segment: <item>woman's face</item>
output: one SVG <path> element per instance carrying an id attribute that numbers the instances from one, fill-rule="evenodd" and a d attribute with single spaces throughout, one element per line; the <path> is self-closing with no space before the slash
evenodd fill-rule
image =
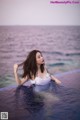
<path id="1" fill-rule="evenodd" d="M 37 52 L 36 55 L 36 61 L 38 65 L 44 64 L 44 59 L 41 53 L 39 52 Z"/>

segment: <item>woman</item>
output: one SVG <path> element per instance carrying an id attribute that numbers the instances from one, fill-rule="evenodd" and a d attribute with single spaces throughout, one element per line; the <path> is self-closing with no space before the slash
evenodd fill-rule
<path id="1" fill-rule="evenodd" d="M 45 62 L 41 52 L 38 50 L 34 50 L 32 51 L 31 51 L 27 57 L 27 58 L 23 63 L 18 65 L 19 64 L 14 64 L 14 73 L 15 79 L 18 85 L 24 85 L 29 81 L 30 81 L 30 85 L 36 84 L 35 85 L 35 86 L 40 85 L 42 86 L 47 84 L 52 80 L 56 82 L 58 84 L 59 84 L 62 82 L 56 78 L 52 75 L 49 74 L 51 73 L 48 73 L 47 69 L 45 67 Z M 23 72 L 22 79 L 20 79 L 17 72 L 19 67 L 20 66 L 23 65 Z"/>

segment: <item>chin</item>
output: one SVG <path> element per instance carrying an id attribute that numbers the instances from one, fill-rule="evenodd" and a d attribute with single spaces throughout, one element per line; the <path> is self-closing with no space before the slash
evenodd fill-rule
<path id="1" fill-rule="evenodd" d="M 41 64 L 45 64 L 43 61 Z"/>

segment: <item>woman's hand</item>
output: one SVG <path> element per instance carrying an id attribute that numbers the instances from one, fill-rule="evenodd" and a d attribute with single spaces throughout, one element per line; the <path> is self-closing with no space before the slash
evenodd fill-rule
<path id="1" fill-rule="evenodd" d="M 61 81 L 52 75 L 51 74 L 51 79 L 57 83 L 57 84 L 61 84 Z"/>
<path id="2" fill-rule="evenodd" d="M 14 64 L 14 72 L 17 72 L 18 68 L 18 64 Z"/>
<path id="3" fill-rule="evenodd" d="M 61 84 L 61 81 L 57 79 L 54 81 L 58 84 Z"/>
<path id="4" fill-rule="evenodd" d="M 21 79 L 19 77 L 17 72 L 19 65 L 18 64 L 14 64 L 14 73 L 15 79 L 17 84 L 20 85 L 24 84 L 28 79 L 27 76 Z"/>

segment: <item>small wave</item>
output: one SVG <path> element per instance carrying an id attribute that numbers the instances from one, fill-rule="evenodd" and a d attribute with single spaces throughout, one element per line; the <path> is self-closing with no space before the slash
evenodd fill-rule
<path id="1" fill-rule="evenodd" d="M 80 55 L 80 53 L 67 53 L 64 55 L 69 56 L 73 56 Z"/>
<path id="2" fill-rule="evenodd" d="M 50 54 L 54 54 L 63 55 L 63 53 L 55 51 L 55 52 L 43 51 L 42 50 L 43 53 Z"/>
<path id="3" fill-rule="evenodd" d="M 55 63 L 54 64 L 50 64 L 48 65 L 53 67 L 54 66 L 62 66 L 66 64 L 62 63 Z"/>
<path id="4" fill-rule="evenodd" d="M 61 60 L 66 61 L 74 61 L 70 58 L 65 58 L 67 59 L 61 58 L 56 58 L 57 61 L 63 61 Z"/>

